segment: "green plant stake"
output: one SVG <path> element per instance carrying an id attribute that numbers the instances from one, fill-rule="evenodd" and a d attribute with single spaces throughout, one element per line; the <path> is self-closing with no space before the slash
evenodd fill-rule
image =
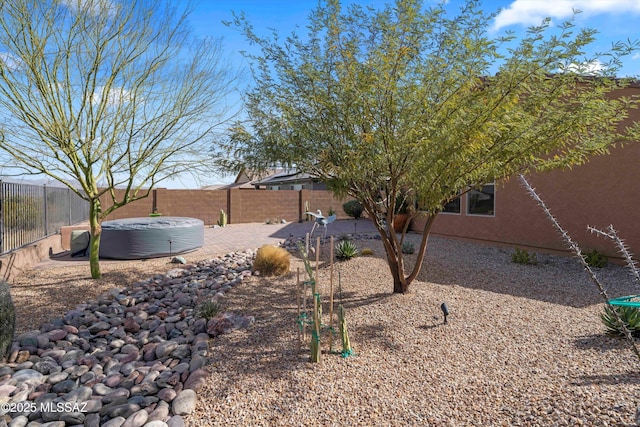
<path id="1" fill-rule="evenodd" d="M 225 210 L 221 209 L 219 215 L 218 225 L 221 227 L 225 227 L 227 224 L 227 214 L 223 211 Z"/>
<path id="2" fill-rule="evenodd" d="M 15 313 L 15 307 L 12 301 L 8 284 L 4 281 L 0 281 L 0 360 L 6 357 L 13 340 L 15 329 L 15 322 L 16 318 Z"/>
<path id="3" fill-rule="evenodd" d="M 341 277 L 339 272 L 338 276 L 340 299 L 340 303 L 338 307 L 338 314 L 340 329 L 340 334 L 342 345 L 342 350 L 341 355 L 346 358 L 353 354 L 349 338 L 346 319 L 345 312 L 342 302 Z"/>

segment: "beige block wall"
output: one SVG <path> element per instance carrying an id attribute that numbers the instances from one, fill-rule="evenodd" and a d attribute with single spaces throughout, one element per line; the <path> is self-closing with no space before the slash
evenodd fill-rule
<path id="1" fill-rule="evenodd" d="M 584 250 L 599 249 L 611 257 L 619 257 L 615 247 L 607 240 L 591 234 L 585 229 L 588 225 L 603 229 L 611 223 L 634 252 L 640 255 L 640 228 L 637 222 L 640 188 L 637 161 L 640 157 L 640 145 L 636 143 L 622 148 L 613 148 L 610 155 L 593 157 L 588 163 L 569 170 L 561 170 L 531 175 L 528 179 L 560 223 Z M 545 249 L 543 250 L 568 252 L 562 240 L 542 211 L 521 185 L 518 179 L 514 178 L 497 184 L 495 195 L 495 217 L 466 215 L 466 196 L 461 201 L 461 214 L 440 214 L 432 227 L 432 232 L 439 235 L 483 241 L 494 244 Z M 413 222 L 411 228 L 415 231 L 422 231 L 424 220 L 418 219 Z"/>

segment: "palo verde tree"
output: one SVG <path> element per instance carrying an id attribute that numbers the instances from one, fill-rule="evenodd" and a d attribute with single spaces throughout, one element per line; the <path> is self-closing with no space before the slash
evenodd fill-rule
<path id="1" fill-rule="evenodd" d="M 110 213 L 128 203 L 147 196 L 158 183 L 182 173 L 204 170 L 208 159 L 203 157 L 218 126 L 227 120 L 228 110 L 223 103 L 235 79 L 226 66 L 219 41 L 194 39 L 188 28 L 189 7 L 163 0 L 3 0 L 0 4 L 0 124 L 3 139 L 0 147 L 5 163 L 24 173 L 44 174 L 66 185 L 90 204 L 90 264 L 92 278 L 100 278 L 99 249 L 102 220 Z"/>
<path id="2" fill-rule="evenodd" d="M 225 150 L 217 153 L 219 163 L 230 169 L 245 167 L 260 169 L 273 164 L 291 165 L 325 180 L 337 194 L 347 194 L 359 200 L 381 236 L 394 282 L 393 292 L 404 293 L 420 271 L 431 226 L 444 205 L 476 187 L 517 174 L 580 164 L 593 154 L 606 152 L 611 143 L 621 140 L 626 130 L 617 127 L 634 101 L 610 94 L 627 82 L 613 78 L 621 57 L 635 49 L 635 43 L 614 45 L 608 53 L 590 59 L 583 54 L 597 33 L 591 29 L 576 30 L 571 21 L 554 28 L 548 19 L 519 39 L 510 34 L 491 38 L 490 25 L 495 15 L 482 13 L 477 1 L 468 1 L 455 16 L 449 17 L 443 7 L 426 8 L 419 0 L 399 0 L 380 11 L 355 5 L 343 8 L 338 0 L 325 1 L 309 16 L 308 33 L 303 37 L 294 33 L 282 40 L 278 35 L 260 37 L 242 14 L 236 15 L 234 23 L 260 51 L 249 55 L 255 82 L 246 99 L 248 122 L 234 125 Z M 410 215 L 426 215 L 417 264 L 406 272 L 401 248 L 407 226 L 399 237 L 391 228 L 398 206 L 402 202 L 416 208 Z M 584 75 L 588 65 L 597 59 L 607 70 L 597 77 Z"/>

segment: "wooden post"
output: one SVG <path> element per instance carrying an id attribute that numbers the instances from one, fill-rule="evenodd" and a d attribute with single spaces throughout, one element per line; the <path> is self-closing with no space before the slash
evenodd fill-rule
<path id="1" fill-rule="evenodd" d="M 305 251 L 307 254 L 308 256 L 309 252 L 309 249 L 310 237 L 309 233 L 306 233 L 305 238 Z"/>

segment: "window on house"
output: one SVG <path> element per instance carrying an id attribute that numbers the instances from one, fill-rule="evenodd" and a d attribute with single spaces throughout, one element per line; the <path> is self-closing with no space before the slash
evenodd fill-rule
<path id="1" fill-rule="evenodd" d="M 446 206 L 443 207 L 442 213 L 451 213 L 460 214 L 461 210 L 461 202 L 459 197 L 444 205 Z"/>
<path id="2" fill-rule="evenodd" d="M 471 190 L 467 194 L 467 214 L 474 215 L 481 215 L 492 216 L 494 215 L 495 201 L 495 184 L 487 184 L 478 189 Z"/>

